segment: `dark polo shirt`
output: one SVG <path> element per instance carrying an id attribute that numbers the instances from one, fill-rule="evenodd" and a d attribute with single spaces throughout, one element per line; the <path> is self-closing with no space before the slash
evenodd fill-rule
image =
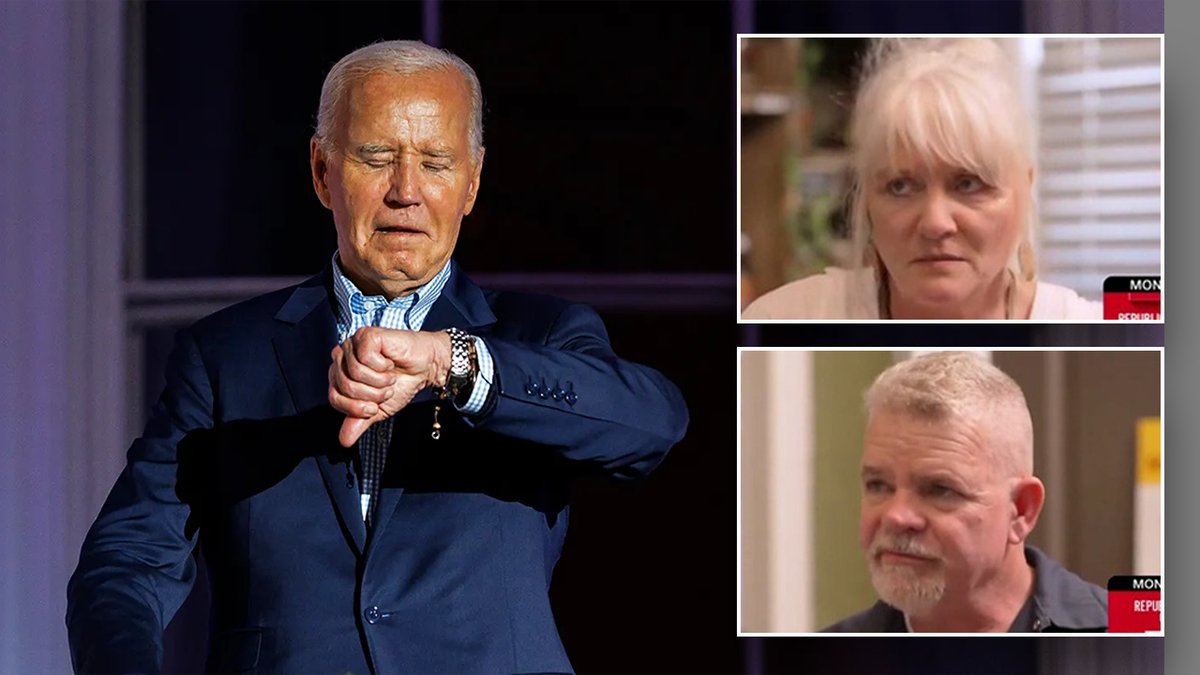
<path id="1" fill-rule="evenodd" d="M 1042 632 L 1105 632 L 1107 628 L 1107 595 L 1105 590 L 1080 578 L 1034 547 L 1025 546 L 1026 559 L 1035 571 L 1035 588 L 1029 599 L 1019 612 L 1009 631 L 1019 633 Z M 872 607 L 826 628 L 823 632 L 852 632 L 873 633 L 908 632 L 903 613 L 880 600 Z"/>

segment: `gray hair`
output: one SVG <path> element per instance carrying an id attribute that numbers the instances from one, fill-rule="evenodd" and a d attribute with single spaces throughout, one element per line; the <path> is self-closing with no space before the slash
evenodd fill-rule
<path id="1" fill-rule="evenodd" d="M 355 50 L 338 61 L 327 74 L 321 92 L 315 136 L 322 150 L 329 153 L 335 149 L 333 138 L 338 116 L 350 85 L 377 71 L 405 76 L 431 71 L 457 71 L 463 76 L 469 88 L 471 109 L 469 140 L 472 159 L 478 162 L 483 144 L 483 100 L 480 83 L 473 68 L 459 57 L 446 50 L 436 48 L 417 41 L 394 40 L 375 43 Z"/>
<path id="2" fill-rule="evenodd" d="M 868 414 L 882 410 L 936 422 L 960 420 L 986 424 L 988 441 L 995 441 L 997 466 L 1010 476 L 1030 476 L 1033 470 L 1033 438 L 1032 421 L 1026 400 L 1020 387 L 1012 378 L 980 356 L 966 352 L 943 351 L 920 356 L 893 365 L 878 376 L 866 393 L 865 400 Z"/>

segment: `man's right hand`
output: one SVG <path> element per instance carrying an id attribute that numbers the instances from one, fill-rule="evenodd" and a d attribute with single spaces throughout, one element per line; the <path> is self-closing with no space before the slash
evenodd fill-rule
<path id="1" fill-rule="evenodd" d="M 418 392 L 430 386 L 444 386 L 450 362 L 450 339 L 448 334 L 440 332 L 420 332 L 372 327 L 365 327 L 332 350 L 332 363 L 329 370 L 329 401 L 334 408 L 347 415 L 339 435 L 339 440 L 344 447 L 350 447 L 372 425 L 396 414 L 406 406 Z"/>

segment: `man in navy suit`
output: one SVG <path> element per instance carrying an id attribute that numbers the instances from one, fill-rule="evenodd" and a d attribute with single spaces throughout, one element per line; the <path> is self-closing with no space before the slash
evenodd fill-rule
<path id="1" fill-rule="evenodd" d="M 167 371 L 167 386 L 86 540 L 68 591 L 67 621 L 74 668 L 80 672 L 152 672 L 161 669 L 163 630 L 192 588 L 197 543 L 207 561 L 212 602 L 207 670 L 218 672 L 570 672 L 571 666 L 557 635 L 547 593 L 567 527 L 566 485 L 573 476 L 590 473 L 632 478 L 649 473 L 686 431 L 687 410 L 678 390 L 656 371 L 618 359 L 592 309 L 545 296 L 483 291 L 469 280 L 452 259 L 462 217 L 471 211 L 479 188 L 483 156 L 480 87 L 472 68 L 453 55 L 414 42 L 386 42 L 356 50 L 333 67 L 325 82 L 310 156 L 315 190 L 337 225 L 338 250 L 326 271 L 301 284 L 224 309 L 180 332 Z"/>

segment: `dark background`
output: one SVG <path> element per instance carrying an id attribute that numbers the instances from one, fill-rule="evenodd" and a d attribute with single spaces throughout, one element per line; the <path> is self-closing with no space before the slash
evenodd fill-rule
<path id="1" fill-rule="evenodd" d="M 465 220 L 457 257 L 469 273 L 539 272 L 728 275 L 728 287 L 700 308 L 680 309 L 661 296 L 618 299 L 602 310 L 618 354 L 661 370 L 683 390 L 692 414 L 689 433 L 652 477 L 638 484 L 580 483 L 573 496 L 571 531 L 550 592 L 566 651 L 579 672 L 1033 672 L 1037 665 L 1035 639 L 736 639 L 736 345 L 988 346 L 1082 344 L 1075 336 L 1121 345 L 1125 332 L 1064 334 L 1037 327 L 740 326 L 735 325 L 735 27 L 756 32 L 1020 32 L 1023 22 L 1021 2 L 760 2 L 445 2 L 438 3 L 440 45 L 459 54 L 478 71 L 485 98 L 485 168 L 476 211 Z M 380 39 L 421 39 L 427 2 L 150 2 L 135 14 L 145 37 L 140 63 L 143 88 L 146 277 L 308 276 L 327 263 L 335 245 L 332 221 L 312 192 L 307 156 L 321 84 L 329 66 L 352 49 Z M 165 669 L 176 673 L 203 669 L 206 591 L 201 584 L 167 631 Z M 161 365 L 172 330 L 156 329 L 148 341 L 152 397 L 161 389 Z"/>

